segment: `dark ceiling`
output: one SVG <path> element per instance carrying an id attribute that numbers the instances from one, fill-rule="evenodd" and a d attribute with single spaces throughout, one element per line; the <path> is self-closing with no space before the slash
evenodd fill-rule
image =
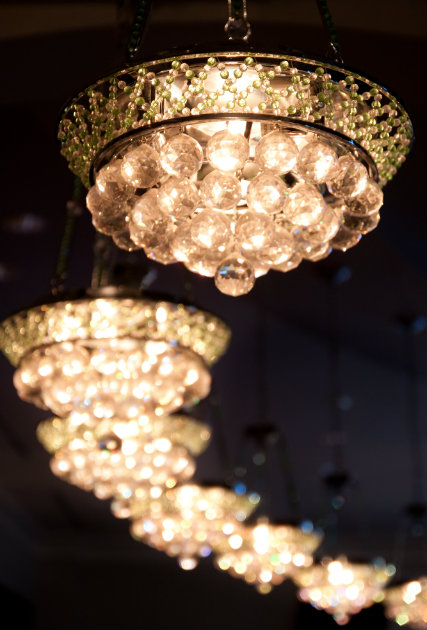
<path id="1" fill-rule="evenodd" d="M 306 262 L 287 275 L 273 272 L 260 279 L 249 295 L 233 299 L 220 294 L 209 280 L 185 275 L 178 265 L 163 267 L 136 253 L 119 258 L 142 274 L 151 268 L 156 274 L 151 289 L 188 297 L 188 290 L 197 304 L 224 317 L 234 335 L 228 352 L 213 370 L 219 415 L 205 402 L 194 413 L 214 425 L 216 439 L 198 462 L 197 479 L 223 479 L 234 468 L 247 465 L 245 428 L 263 418 L 277 425 L 286 444 L 303 517 L 331 526 L 322 477 L 333 470 L 333 445 L 338 438 L 350 480 L 343 492 L 345 501 L 338 518 L 338 550 L 365 561 L 379 555 L 400 565 L 400 579 L 414 578 L 426 570 L 422 531 L 406 527 L 405 509 L 412 501 L 425 502 L 426 457 L 425 316 L 425 94 L 422 87 L 425 70 L 425 3 L 420 0 L 341 3 L 337 0 L 328 4 L 336 18 L 346 64 L 379 79 L 401 98 L 413 121 L 417 138 L 406 164 L 386 190 L 381 225 L 346 254 L 336 253 L 316 264 Z M 242 582 L 221 574 L 206 560 L 193 572 L 181 572 L 175 561 L 130 539 L 127 523 L 113 518 L 106 503 L 62 482 L 49 473 L 48 456 L 35 439 L 35 426 L 46 414 L 19 400 L 12 384 L 13 370 L 4 358 L 0 365 L 2 389 L 0 427 L 0 603 L 9 628 L 67 629 L 236 628 L 274 628 L 286 630 L 336 627 L 332 618 L 296 601 L 294 585 L 288 580 L 264 598 Z M 0 87 L 3 146 L 0 252 L 1 317 L 26 306 L 48 293 L 73 181 L 55 141 L 55 126 L 61 106 L 73 93 L 121 63 L 127 2 L 0 2 L 0 55 L 4 65 Z M 155 51 L 196 42 L 223 41 L 222 29 L 226 14 L 226 1 L 157 1 L 144 49 L 147 57 Z M 247 2 L 256 45 L 283 46 L 324 54 L 327 42 L 313 1 L 251 1 Z M 78 235 L 71 259 L 68 288 L 89 285 L 94 234 L 87 213 L 79 220 Z M 276 519 L 291 518 L 279 461 L 273 457 L 269 475 L 269 514 Z M 394 628 L 384 617 L 379 605 L 356 616 L 347 627 Z M 329 349 L 334 329 L 339 339 L 339 391 L 330 392 Z M 342 429 L 338 434 L 331 429 L 331 400 L 340 395 Z M 265 369 L 260 375 L 258 347 L 260 321 L 264 329 Z M 348 280 L 335 287 L 331 281 L 338 272 Z M 327 537 L 323 552 L 335 552 L 331 539 Z M 331 301 L 336 303 L 336 327 L 330 316 Z M 408 403 L 408 381 L 413 411 Z"/>

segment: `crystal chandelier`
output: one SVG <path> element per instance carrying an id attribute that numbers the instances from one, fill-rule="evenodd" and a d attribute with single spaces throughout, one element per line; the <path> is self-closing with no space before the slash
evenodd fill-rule
<path id="1" fill-rule="evenodd" d="M 131 533 L 137 539 L 171 556 L 178 557 L 179 564 L 183 570 L 191 570 L 195 568 L 199 557 L 209 556 L 213 550 L 223 550 L 236 539 L 242 539 L 242 523 L 256 507 L 259 497 L 254 498 L 250 496 L 237 494 L 226 486 L 218 485 L 209 486 L 192 483 L 178 486 L 154 499 L 147 493 L 138 500 L 116 502 L 112 504 L 113 513 L 120 518 L 126 517 L 132 520 Z"/>
<path id="2" fill-rule="evenodd" d="M 229 2 L 230 16 L 226 29 L 229 39 L 239 41 L 232 49 L 225 45 L 215 50 L 176 54 L 127 67 L 95 83 L 73 98 L 62 114 L 58 132 L 62 152 L 71 169 L 89 189 L 86 202 L 97 230 L 112 237 L 117 246 L 129 251 L 142 248 L 148 257 L 162 264 L 181 262 L 192 272 L 214 278 L 220 292 L 237 297 L 251 290 L 256 278 L 273 269 L 287 273 L 305 259 L 317 262 L 335 249 L 346 251 L 377 226 L 383 201 L 382 187 L 394 176 L 409 150 L 413 133 L 410 119 L 401 104 L 384 87 L 344 67 L 337 56 L 329 62 L 304 55 L 254 50 L 245 43 L 249 33 L 244 2 Z"/>
<path id="3" fill-rule="evenodd" d="M 259 593 L 266 594 L 271 592 L 272 588 L 280 584 L 287 578 L 292 576 L 297 568 L 310 566 L 313 562 L 313 553 L 320 544 L 322 537 L 319 533 L 305 533 L 298 527 L 287 524 L 274 524 L 265 518 L 260 518 L 255 525 L 245 527 L 241 534 L 229 539 L 229 550 L 216 556 L 216 564 L 221 570 L 229 572 L 232 576 L 244 579 L 247 583 L 255 585 Z"/>
<path id="4" fill-rule="evenodd" d="M 406 626 L 418 630 L 425 630 L 427 627 L 427 577 L 423 576 L 418 579 L 401 585 L 388 588 L 385 593 L 385 612 L 387 617 L 394 620 L 400 626 Z"/>
<path id="5" fill-rule="evenodd" d="M 56 418 L 40 423 L 37 428 L 38 439 L 47 450 L 52 453 L 51 470 L 59 477 L 85 490 L 91 490 L 99 498 L 129 499 L 136 496 L 142 487 L 156 496 L 164 490 L 175 486 L 178 481 L 188 480 L 195 472 L 195 463 L 192 456 L 200 454 L 207 446 L 210 438 L 210 430 L 206 425 L 183 415 L 152 417 L 142 414 L 127 420 L 109 419 L 95 420 L 88 414 L 73 412 L 69 417 L 62 419 Z"/>
<path id="6" fill-rule="evenodd" d="M 0 330 L 0 346 L 13 365 L 17 366 L 13 381 L 20 397 L 42 408 L 47 408 L 60 417 L 66 417 L 72 412 L 89 416 L 98 421 L 110 419 L 130 420 L 141 414 L 153 414 L 157 416 L 172 412 L 183 405 L 197 402 L 210 392 L 210 378 L 208 367 L 225 351 L 229 338 L 229 330 L 221 320 L 196 308 L 145 297 L 127 297 L 114 289 L 106 289 L 75 299 L 64 299 L 19 312 L 2 322 Z"/>
<path id="7" fill-rule="evenodd" d="M 379 560 L 371 564 L 364 564 L 349 562 L 344 556 L 333 560 L 327 558 L 323 559 L 321 564 L 296 572 L 293 579 L 300 588 L 298 594 L 300 599 L 318 609 L 324 610 L 333 616 L 338 625 L 344 625 L 349 622 L 351 615 L 359 613 L 362 609 L 384 600 L 384 588 L 396 570 L 394 566 Z"/>

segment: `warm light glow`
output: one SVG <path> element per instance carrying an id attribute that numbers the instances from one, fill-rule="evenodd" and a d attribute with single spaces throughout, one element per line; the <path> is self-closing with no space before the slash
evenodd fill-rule
<path id="1" fill-rule="evenodd" d="M 395 571 L 395 567 L 379 560 L 371 564 L 360 564 L 350 563 L 344 556 L 335 560 L 324 559 L 320 565 L 315 565 L 310 568 L 297 570 L 293 575 L 293 579 L 300 588 L 298 595 L 301 600 L 312 604 L 315 608 L 322 609 L 331 614 L 339 625 L 345 625 L 353 615 L 381 600 L 383 596 L 384 587 Z"/>
<path id="2" fill-rule="evenodd" d="M 233 535 L 228 541 L 228 549 L 219 554 L 216 560 L 217 565 L 220 569 L 228 571 L 235 577 L 243 577 L 249 584 L 254 584 L 259 592 L 265 594 L 271 591 L 272 587 L 281 583 L 286 578 L 292 575 L 297 566 L 309 566 L 313 563 L 312 554 L 321 541 L 321 536 L 317 534 L 305 534 L 301 529 L 288 525 L 274 525 L 265 519 L 261 519 L 256 526 L 245 526 L 239 537 L 239 546 Z"/>
<path id="3" fill-rule="evenodd" d="M 406 626 L 415 630 L 425 630 L 427 627 L 427 577 L 423 576 L 416 580 L 401 585 L 391 587 L 386 590 L 384 602 L 386 616 L 390 619 L 394 619 L 399 626 Z"/>

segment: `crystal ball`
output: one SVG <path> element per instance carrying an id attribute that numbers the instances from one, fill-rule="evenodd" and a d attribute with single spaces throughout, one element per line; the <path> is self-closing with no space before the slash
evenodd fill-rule
<path id="1" fill-rule="evenodd" d="M 292 235 L 280 226 L 274 226 L 271 238 L 265 246 L 255 250 L 245 252 L 245 256 L 257 269 L 262 268 L 267 269 L 274 265 L 280 264 L 286 261 L 292 256 L 294 249 L 294 243 Z"/>
<path id="2" fill-rule="evenodd" d="M 307 241 L 318 243 L 328 241 L 335 236 L 339 229 L 342 221 L 341 214 L 336 213 L 333 207 L 327 205 L 323 214 L 318 222 L 300 228 L 300 235 Z"/>
<path id="3" fill-rule="evenodd" d="M 173 223 L 170 218 L 164 217 L 157 222 L 154 230 L 145 232 L 143 239 L 143 245 L 146 256 L 149 258 L 165 265 L 176 262 L 176 260 L 171 250 L 171 245 L 175 229 Z"/>
<path id="4" fill-rule="evenodd" d="M 127 183 L 136 188 L 148 188 L 154 185 L 158 182 L 160 176 L 161 168 L 159 155 L 156 150 L 146 143 L 141 145 L 128 151 L 124 157 L 121 164 L 121 174 L 123 178 Z"/>
<path id="5" fill-rule="evenodd" d="M 96 186 L 98 190 L 105 199 L 111 202 L 117 203 L 123 202 L 130 198 L 133 194 L 134 190 L 123 178 L 121 174 L 121 160 L 117 159 L 112 161 L 101 169 L 96 176 Z"/>
<path id="6" fill-rule="evenodd" d="M 157 225 L 165 216 L 160 207 L 158 201 L 158 194 L 156 190 L 151 189 L 139 198 L 130 213 L 129 220 L 129 229 L 131 237 L 135 244 L 142 246 L 144 242 L 144 236 L 145 232 L 155 230 Z"/>
<path id="7" fill-rule="evenodd" d="M 220 210 L 225 211 L 233 210 L 239 201 L 241 196 L 240 182 L 234 175 L 222 172 L 219 170 L 214 170 L 206 176 L 202 182 L 200 189 L 200 194 L 202 199 L 207 206 Z"/>
<path id="8" fill-rule="evenodd" d="M 358 196 L 366 187 L 368 179 L 368 172 L 364 166 L 350 157 L 344 156 L 339 159 L 335 168 L 331 173 L 326 183 L 330 193 L 336 197 L 342 197 L 346 199 L 352 198 Z"/>
<path id="9" fill-rule="evenodd" d="M 139 246 L 131 237 L 128 229 L 118 232 L 116 232 L 112 235 L 112 239 L 116 246 L 125 251 L 131 252 L 136 250 Z"/>
<path id="10" fill-rule="evenodd" d="M 273 265 L 273 269 L 281 272 L 285 273 L 294 269 L 299 266 L 302 260 L 301 256 L 295 252 L 294 252 L 289 259 L 277 265 Z"/>
<path id="11" fill-rule="evenodd" d="M 325 203 L 323 197 L 314 186 L 302 183 L 298 183 L 289 192 L 283 212 L 284 217 L 295 225 L 302 226 L 307 226 L 317 223 L 321 218 L 325 209 Z"/>
<path id="12" fill-rule="evenodd" d="M 297 164 L 297 172 L 303 177 L 306 182 L 317 184 L 324 183 L 327 179 L 332 170 L 337 164 L 337 157 L 336 153 L 327 143 L 319 142 L 311 142 L 304 147 L 299 154 Z"/>
<path id="13" fill-rule="evenodd" d="M 223 261 L 216 271 L 215 278 L 215 283 L 217 288 L 223 293 L 234 297 L 248 293 L 253 288 L 255 281 L 255 276 L 253 267 L 243 258 L 239 257 L 230 257 Z"/>
<path id="14" fill-rule="evenodd" d="M 191 235 L 194 242 L 197 246 L 215 251 L 225 252 L 232 238 L 231 227 L 231 223 L 227 216 L 217 211 L 206 209 L 193 218 L 191 222 Z"/>
<path id="15" fill-rule="evenodd" d="M 375 214 L 381 207 L 383 203 L 383 192 L 377 183 L 372 179 L 368 179 L 366 186 L 362 192 L 355 197 L 352 198 L 348 203 L 349 212 L 353 215 L 358 216 L 365 216 Z"/>
<path id="16" fill-rule="evenodd" d="M 255 161 L 264 169 L 268 169 L 277 174 L 283 174 L 287 173 L 293 169 L 296 163 L 298 154 L 298 149 L 291 137 L 287 134 L 280 131 L 272 131 L 261 138 L 256 147 L 255 154 Z"/>
<path id="17" fill-rule="evenodd" d="M 235 229 L 236 237 L 242 250 L 242 254 L 259 250 L 270 244 L 274 230 L 274 224 L 270 217 L 264 214 L 258 213 L 248 212 L 238 218 Z"/>
<path id="18" fill-rule="evenodd" d="M 108 214 L 101 212 L 92 213 L 92 223 L 96 230 L 106 235 L 111 236 L 117 232 L 123 231 L 127 226 L 125 210 L 119 205 L 112 206 L 117 211 L 113 214 Z"/>
<path id="19" fill-rule="evenodd" d="M 209 140 L 206 149 L 206 155 L 209 162 L 215 169 L 226 172 L 233 172 L 242 168 L 249 156 L 249 144 L 246 138 L 242 135 L 233 133 L 227 129 L 215 133 Z"/>
<path id="20" fill-rule="evenodd" d="M 251 182 L 248 187 L 247 196 L 247 202 L 249 209 L 255 212 L 261 212 L 273 214 L 279 212 L 283 209 L 289 190 L 285 183 L 276 175 L 270 171 L 265 171 L 256 176 Z"/>
<path id="21" fill-rule="evenodd" d="M 348 229 L 354 232 L 362 234 L 366 234 L 370 232 L 377 227 L 380 220 L 380 215 L 377 211 L 377 213 L 361 217 L 348 213 L 343 213 L 343 225 Z"/>
<path id="22" fill-rule="evenodd" d="M 190 216 L 196 208 L 199 202 L 199 193 L 196 185 L 187 178 L 171 177 L 158 189 L 159 208 L 166 214 L 175 219 L 181 219 Z"/>
<path id="23" fill-rule="evenodd" d="M 160 161 L 163 168 L 168 174 L 180 177 L 190 177 L 196 173 L 201 167 L 203 160 L 203 152 L 199 143 L 193 138 L 184 133 L 180 133 L 169 139 L 163 146 L 160 151 Z"/>
<path id="24" fill-rule="evenodd" d="M 196 245 L 191 236 L 191 221 L 186 221 L 178 226 L 173 236 L 171 243 L 171 251 L 176 259 L 177 260 L 184 263 L 188 262 L 193 252 L 196 248 Z"/>
<path id="25" fill-rule="evenodd" d="M 337 249 L 344 252 L 358 244 L 361 238 L 361 234 L 350 230 L 342 224 L 339 230 L 330 243 L 333 249 Z"/>

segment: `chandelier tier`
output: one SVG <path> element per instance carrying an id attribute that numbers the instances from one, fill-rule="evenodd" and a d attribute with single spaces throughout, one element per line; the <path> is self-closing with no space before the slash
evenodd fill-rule
<path id="1" fill-rule="evenodd" d="M 58 301 L 22 311 L 6 319 L 1 326 L 0 346 L 13 365 L 18 365 L 13 379 L 20 397 L 63 417 L 73 412 L 89 413 L 98 420 L 111 418 L 130 419 L 141 413 L 160 415 L 176 410 L 183 405 L 197 402 L 208 394 L 210 389 L 210 376 L 207 366 L 213 363 L 226 349 L 229 338 L 229 330 L 221 320 L 196 308 L 148 298 L 98 297 L 88 296 L 82 299 Z"/>
<path id="2" fill-rule="evenodd" d="M 318 533 L 305 533 L 300 528 L 286 524 L 273 524 L 268 519 L 262 518 L 254 526 L 246 526 L 241 536 L 235 537 L 228 542 L 231 549 L 217 556 L 216 563 L 221 570 L 229 572 L 232 576 L 244 579 L 247 583 L 255 585 L 258 591 L 263 594 L 271 592 L 272 588 L 282 583 L 286 578 L 291 577 L 299 567 L 309 567 L 313 562 L 313 554 L 322 540 L 322 536 Z"/>
<path id="3" fill-rule="evenodd" d="M 128 499 L 138 496 L 138 489 L 146 484 L 148 492 L 156 486 L 155 495 L 161 490 L 174 487 L 178 482 L 188 480 L 194 473 L 196 465 L 191 455 L 198 455 L 207 447 L 210 437 L 210 430 L 206 425 L 183 415 L 156 417 L 142 414 L 130 420 L 106 419 L 97 422 L 88 414 L 74 412 L 66 419 L 56 418 L 39 423 L 37 430 L 38 439 L 47 450 L 52 453 L 51 470 L 59 477 L 85 490 L 91 490 L 100 500 L 111 497 Z"/>
<path id="4" fill-rule="evenodd" d="M 207 54 L 195 53 L 146 62 L 102 79 L 75 97 L 64 111 L 58 131 L 62 152 L 72 169 L 90 189 L 86 200 L 96 229 L 111 236 L 119 247 L 129 250 L 142 248 L 147 256 L 163 264 L 181 261 L 194 273 L 212 277 L 220 291 L 233 296 L 249 292 L 256 278 L 271 269 L 285 272 L 296 267 L 302 259 L 317 261 L 334 249 L 347 250 L 378 225 L 383 185 L 394 176 L 409 150 L 412 136 L 412 125 L 404 109 L 389 92 L 377 84 L 334 63 L 292 55 L 232 51 Z"/>
<path id="5" fill-rule="evenodd" d="M 427 627 L 427 577 L 422 575 L 419 579 L 396 586 L 391 587 L 386 590 L 384 603 L 386 616 L 394 621 L 400 626 L 404 626 L 418 630 L 425 630 Z"/>
<path id="6" fill-rule="evenodd" d="M 384 597 L 384 588 L 396 571 L 395 567 L 380 560 L 371 564 L 351 563 L 344 556 L 333 560 L 326 558 L 320 564 L 307 569 L 302 569 L 294 574 L 294 580 L 300 588 L 298 595 L 301 600 L 309 603 L 314 607 L 325 611 L 332 615 L 338 625 L 344 625 L 349 622 L 351 615 L 359 613 L 362 609 L 383 601 Z"/>
<path id="7" fill-rule="evenodd" d="M 126 517 L 132 519 L 131 532 L 135 538 L 172 556 L 177 556 L 180 567 L 187 571 L 196 567 L 199 557 L 205 557 L 211 554 L 212 550 L 218 551 L 227 549 L 231 541 L 238 539 L 242 540 L 242 522 L 248 517 L 258 504 L 259 496 L 238 495 L 227 487 L 219 485 L 210 486 L 192 483 L 178 486 L 164 493 L 156 500 L 147 493 L 138 500 L 133 500 L 127 503 L 127 509 L 124 509 L 125 503 L 116 501 L 112 505 L 113 513 L 120 518 Z"/>

